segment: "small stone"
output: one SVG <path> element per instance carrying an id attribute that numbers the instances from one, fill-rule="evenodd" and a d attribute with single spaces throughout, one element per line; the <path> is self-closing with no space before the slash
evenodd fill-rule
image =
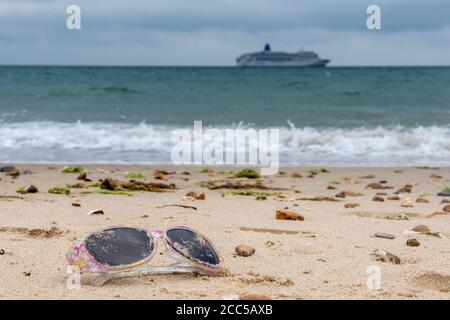
<path id="1" fill-rule="evenodd" d="M 327 188 L 327 190 L 336 190 L 336 187 L 331 185 L 328 185 Z"/>
<path id="2" fill-rule="evenodd" d="M 389 189 L 393 189 L 393 187 L 387 186 L 382 185 L 384 184 L 376 183 L 371 183 L 369 184 L 364 188 L 369 189 L 378 190 Z"/>
<path id="3" fill-rule="evenodd" d="M 388 196 L 387 199 L 389 200 L 393 200 L 397 201 L 401 199 L 400 198 L 398 195 L 390 195 L 392 196 Z"/>
<path id="4" fill-rule="evenodd" d="M 88 215 L 103 215 L 105 214 L 103 210 L 99 209 L 95 209 L 90 211 L 89 210 Z"/>
<path id="5" fill-rule="evenodd" d="M 38 191 L 37 187 L 33 186 L 35 185 L 31 185 L 27 188 L 26 192 L 29 193 L 37 193 Z"/>
<path id="6" fill-rule="evenodd" d="M 450 212 L 450 205 L 446 205 L 443 209 L 443 211 L 448 212 Z"/>
<path id="7" fill-rule="evenodd" d="M 247 245 L 238 245 L 235 249 L 235 251 L 239 256 L 248 257 L 254 254 L 255 253 L 255 249 Z"/>
<path id="8" fill-rule="evenodd" d="M 346 197 L 345 192 L 341 192 L 337 194 L 334 196 L 337 198 L 345 198 Z"/>
<path id="9" fill-rule="evenodd" d="M 374 234 L 375 237 L 380 238 L 391 239 L 395 239 L 395 236 L 391 234 L 380 232 L 378 232 Z"/>
<path id="10" fill-rule="evenodd" d="M 371 253 L 371 255 L 372 259 L 376 261 L 386 262 L 396 264 L 400 264 L 401 262 L 400 258 L 387 251 L 380 249 L 378 249 Z"/>
<path id="11" fill-rule="evenodd" d="M 436 174 L 432 174 L 429 176 L 433 179 L 442 179 L 442 176 Z"/>
<path id="12" fill-rule="evenodd" d="M 0 172 L 7 173 L 17 170 L 14 166 L 3 166 L 5 167 L 0 167 Z"/>
<path id="13" fill-rule="evenodd" d="M 412 189 L 412 185 L 410 184 L 408 184 L 404 186 L 395 192 L 394 194 L 407 193 L 411 193 Z"/>
<path id="14" fill-rule="evenodd" d="M 440 192 L 436 195 L 439 196 L 450 197 L 450 192 Z"/>
<path id="15" fill-rule="evenodd" d="M 422 197 L 418 197 L 416 200 L 417 203 L 428 203 L 430 202 L 426 199 Z"/>
<path id="16" fill-rule="evenodd" d="M 302 178 L 303 177 L 300 173 L 296 172 L 295 171 L 292 175 L 293 178 Z"/>
<path id="17" fill-rule="evenodd" d="M 357 203 L 348 203 L 343 206 L 346 208 L 353 208 L 361 206 Z"/>
<path id="18" fill-rule="evenodd" d="M 385 192 L 377 192 L 376 195 L 381 196 L 387 196 L 387 193 Z"/>
<path id="19" fill-rule="evenodd" d="M 423 225 L 418 225 L 416 226 L 412 229 L 410 230 L 421 233 L 431 232 L 431 231 L 427 226 Z"/>
<path id="20" fill-rule="evenodd" d="M 4 249 L 0 249 L 0 255 L 5 255 L 5 253 L 6 253 Z"/>
<path id="21" fill-rule="evenodd" d="M 79 203 L 74 202 L 73 204 L 72 202 L 72 206 L 75 207 L 81 207 L 81 204 Z"/>
<path id="22" fill-rule="evenodd" d="M 408 239 L 406 243 L 407 245 L 412 247 L 416 247 L 420 246 L 420 242 L 416 239 Z"/>
<path id="23" fill-rule="evenodd" d="M 374 196 L 372 199 L 372 201 L 380 202 L 384 202 L 385 201 L 383 197 L 378 196 Z"/>
<path id="24" fill-rule="evenodd" d="M 205 200 L 206 198 L 206 197 L 205 193 L 202 193 L 198 194 L 195 192 L 190 192 L 185 195 L 187 197 L 195 198 L 193 199 L 198 200 Z"/>
<path id="25" fill-rule="evenodd" d="M 267 296 L 259 294 L 246 294 L 248 295 L 243 295 L 239 296 L 239 300 L 271 300 L 271 298 Z"/>
<path id="26" fill-rule="evenodd" d="M 159 180 L 165 180 L 165 175 L 161 172 L 156 172 L 154 175 L 154 179 Z"/>
<path id="27" fill-rule="evenodd" d="M 77 178 L 77 180 L 83 180 L 87 179 L 87 174 L 86 172 L 82 172 Z"/>
<path id="28" fill-rule="evenodd" d="M 293 211 L 281 210 L 277 210 L 276 213 L 276 219 L 279 220 L 295 220 L 304 221 L 304 217 L 301 215 Z"/>
<path id="29" fill-rule="evenodd" d="M 413 202 L 410 200 L 412 199 L 406 198 L 402 201 L 401 205 L 402 207 L 406 207 L 409 208 L 413 207 Z"/>
<path id="30" fill-rule="evenodd" d="M 439 203 L 441 204 L 445 204 L 450 203 L 450 200 L 446 199 L 444 199 Z"/>
<path id="31" fill-rule="evenodd" d="M 367 176 L 362 176 L 358 178 L 360 179 L 375 179 L 375 176 L 373 175 L 365 175 Z"/>

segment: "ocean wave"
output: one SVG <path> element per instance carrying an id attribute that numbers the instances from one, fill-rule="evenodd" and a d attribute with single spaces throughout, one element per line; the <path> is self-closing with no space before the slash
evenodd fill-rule
<path id="1" fill-rule="evenodd" d="M 171 140 L 172 131 L 180 128 L 166 125 L 111 123 L 83 123 L 79 121 L 75 123 L 41 122 L 11 123 L 0 123 L 0 162 L 55 162 L 156 163 L 170 163 L 170 154 L 174 144 Z M 450 165 L 450 126 L 419 126 L 412 128 L 398 127 L 356 128 L 347 129 L 339 128 L 315 128 L 309 127 L 297 128 L 292 124 L 289 126 L 280 128 L 280 160 L 283 165 L 410 165 L 431 164 Z M 192 130 L 192 126 L 185 129 Z"/>

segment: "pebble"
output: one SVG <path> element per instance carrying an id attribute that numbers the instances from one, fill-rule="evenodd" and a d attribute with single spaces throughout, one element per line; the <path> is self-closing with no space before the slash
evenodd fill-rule
<path id="1" fill-rule="evenodd" d="M 396 264 L 400 264 L 401 262 L 400 258 L 385 250 L 380 249 L 376 249 L 375 251 L 371 253 L 372 260 L 386 262 Z"/>
<path id="2" fill-rule="evenodd" d="M 87 179 L 87 174 L 86 172 L 82 172 L 77 178 L 77 180 L 83 180 Z"/>
<path id="3" fill-rule="evenodd" d="M 357 203 L 348 203 L 343 206 L 346 208 L 353 208 L 361 206 Z"/>
<path id="4" fill-rule="evenodd" d="M 72 203 L 72 206 L 77 207 L 81 207 L 81 204 L 77 203 L 73 202 L 75 203 Z"/>
<path id="5" fill-rule="evenodd" d="M 247 245 L 238 245 L 235 249 L 235 251 L 239 256 L 248 257 L 254 254 L 255 253 L 255 249 Z"/>
<path id="6" fill-rule="evenodd" d="M 412 229 L 411 230 L 416 232 L 423 233 L 430 232 L 431 230 L 425 225 L 418 225 L 416 226 Z"/>
<path id="7" fill-rule="evenodd" d="M 450 192 L 440 192 L 436 195 L 439 196 L 441 196 L 450 197 Z"/>
<path id="8" fill-rule="evenodd" d="M 413 186 L 410 184 L 408 184 L 404 186 L 395 192 L 395 194 L 406 193 L 411 193 L 412 189 Z"/>
<path id="9" fill-rule="evenodd" d="M 395 239 L 395 236 L 391 234 L 380 232 L 378 232 L 374 234 L 375 237 L 380 238 L 391 239 Z"/>
<path id="10" fill-rule="evenodd" d="M 372 200 L 373 201 L 379 202 L 383 202 L 385 201 L 383 197 L 379 196 L 374 196 Z"/>
<path id="11" fill-rule="evenodd" d="M 420 242 L 416 239 L 408 239 L 406 243 L 407 245 L 412 247 L 416 247 L 420 246 Z"/>
<path id="12" fill-rule="evenodd" d="M 37 187 L 33 186 L 35 185 L 31 185 L 27 188 L 26 192 L 29 193 L 37 193 L 38 191 Z"/>
<path id="13" fill-rule="evenodd" d="M 417 203 L 429 203 L 429 201 L 427 199 L 420 197 L 419 196 L 416 200 Z"/>
<path id="14" fill-rule="evenodd" d="M 448 212 L 450 212 L 450 205 L 446 205 L 443 209 L 443 211 Z"/>
<path id="15" fill-rule="evenodd" d="M 295 220 L 304 221 L 304 216 L 301 215 L 293 211 L 279 210 L 277 210 L 276 213 L 276 219 L 279 220 Z"/>
<path id="16" fill-rule="evenodd" d="M 436 216 L 443 215 L 448 215 L 450 214 L 449 212 L 445 212 L 437 211 L 435 212 L 430 214 L 425 217 L 428 218 L 432 218 Z"/>
<path id="17" fill-rule="evenodd" d="M 390 195 L 392 196 L 388 196 L 387 199 L 389 200 L 393 200 L 397 201 L 401 199 L 400 198 L 398 195 Z"/>
<path id="18" fill-rule="evenodd" d="M 13 166 L 3 166 L 5 167 L 0 167 L 0 172 L 2 172 L 6 173 L 11 172 L 17 169 Z"/>
<path id="19" fill-rule="evenodd" d="M 90 211 L 89 210 L 88 215 L 103 215 L 105 214 L 103 210 L 99 209 L 95 209 Z"/>
<path id="20" fill-rule="evenodd" d="M 196 200 L 205 200 L 206 198 L 206 197 L 205 193 L 202 193 L 198 194 L 195 192 L 191 192 L 193 191 L 189 192 L 184 196 L 187 197 L 194 198 Z"/>
<path id="21" fill-rule="evenodd" d="M 410 200 L 412 199 L 406 198 L 402 201 L 401 205 L 402 207 L 406 207 L 410 208 L 413 207 L 413 202 Z"/>

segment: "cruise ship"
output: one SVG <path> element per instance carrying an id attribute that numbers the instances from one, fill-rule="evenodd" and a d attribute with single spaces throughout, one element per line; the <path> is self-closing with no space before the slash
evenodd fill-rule
<path id="1" fill-rule="evenodd" d="M 264 51 L 244 54 L 240 56 L 236 59 L 237 65 L 243 67 L 324 67 L 331 61 L 326 59 L 322 59 L 314 52 L 301 50 L 295 53 L 278 52 L 272 51 L 270 44 L 266 44 Z"/>

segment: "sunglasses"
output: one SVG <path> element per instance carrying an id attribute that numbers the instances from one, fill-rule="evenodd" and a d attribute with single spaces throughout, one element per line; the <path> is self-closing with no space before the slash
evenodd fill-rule
<path id="1" fill-rule="evenodd" d="M 151 274 L 190 273 L 208 275 L 217 275 L 224 272 L 220 255 L 210 240 L 198 232 L 187 227 L 177 226 L 163 231 L 150 231 L 146 229 L 127 227 L 113 227 L 91 234 L 67 253 L 66 257 L 70 265 L 78 268 L 80 274 L 95 274 L 98 275 L 89 281 L 95 285 L 101 285 L 114 278 L 118 278 Z M 175 262 L 166 266 L 150 266 L 146 265 L 156 253 L 159 238 L 164 240 L 166 252 Z"/>

